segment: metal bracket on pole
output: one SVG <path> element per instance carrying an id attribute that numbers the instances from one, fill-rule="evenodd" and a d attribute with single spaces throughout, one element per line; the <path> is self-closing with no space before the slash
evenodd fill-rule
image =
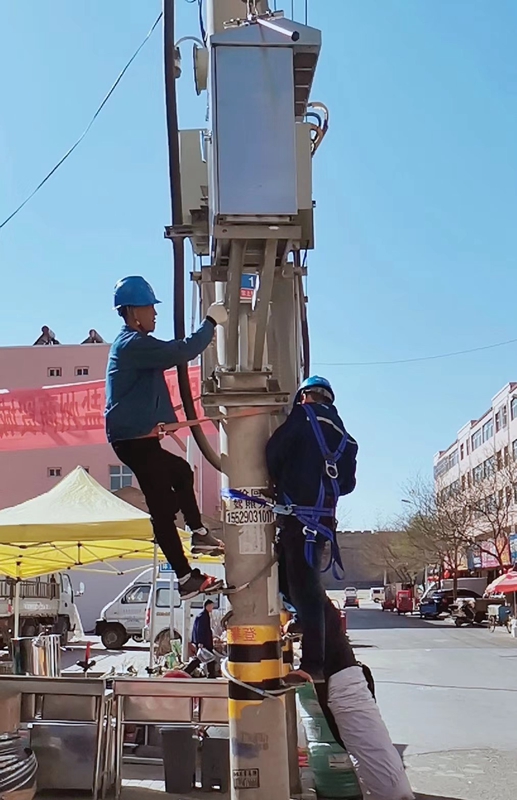
<path id="1" fill-rule="evenodd" d="M 262 369 L 269 309 L 273 287 L 277 245 L 277 240 L 271 239 L 266 242 L 264 257 L 264 265 L 260 277 L 260 281 L 259 290 L 257 295 L 256 308 L 253 316 L 256 326 L 254 351 L 253 360 L 253 371 L 259 371 Z"/>
<path id="2" fill-rule="evenodd" d="M 227 330 L 226 367 L 231 370 L 235 370 L 237 365 L 238 351 L 239 325 L 239 310 L 241 287 L 241 279 L 244 260 L 246 249 L 246 240 L 233 241 L 230 251 L 228 274 L 228 278 L 226 290 L 226 303 L 229 316 Z"/>

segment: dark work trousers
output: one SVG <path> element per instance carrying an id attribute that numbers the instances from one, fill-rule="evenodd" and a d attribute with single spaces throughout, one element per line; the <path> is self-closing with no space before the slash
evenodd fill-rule
<path id="1" fill-rule="evenodd" d="M 185 556 L 175 522 L 177 511 L 182 510 L 186 524 L 193 530 L 203 527 L 194 490 L 194 480 L 193 473 L 188 463 L 183 459 L 162 448 L 158 437 L 119 441 L 112 444 L 118 459 L 132 470 L 146 499 L 156 539 L 163 553 L 180 579 L 192 571 Z"/>
<path id="2" fill-rule="evenodd" d="M 302 628 L 303 638 L 300 668 L 312 675 L 323 672 L 325 649 L 325 605 L 326 595 L 321 582 L 321 564 L 324 546 L 323 538 L 318 536 L 314 551 L 314 562 L 312 567 L 307 561 L 305 555 L 305 537 L 303 533 L 303 526 L 293 515 L 278 519 L 277 546 L 280 591 L 297 612 L 297 618 Z"/>

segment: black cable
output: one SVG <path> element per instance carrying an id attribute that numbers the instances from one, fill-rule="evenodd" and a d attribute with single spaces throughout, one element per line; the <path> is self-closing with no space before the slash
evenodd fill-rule
<path id="1" fill-rule="evenodd" d="M 497 348 L 511 344 L 517 343 L 517 339 L 511 339 L 505 341 L 479 347 L 430 356 L 381 361 L 351 362 L 315 362 L 319 366 L 371 366 L 386 365 L 401 364 L 419 362 L 442 359 L 483 351 Z"/>
<path id="2" fill-rule="evenodd" d="M 144 39 L 120 73 L 94 114 L 86 128 L 82 134 L 44 178 L 26 198 L 0 225 L 0 230 L 23 209 L 26 204 L 30 201 L 74 151 L 83 140 L 88 133 L 94 123 L 127 71 L 142 49 L 156 28 L 162 17 L 161 12 Z"/>
<path id="3" fill-rule="evenodd" d="M 163 5 L 164 31 L 164 62 L 166 115 L 168 146 L 169 179 L 171 200 L 172 224 L 181 224 L 183 219 L 179 143 L 179 134 L 174 56 L 175 48 L 175 24 L 174 15 L 175 7 L 174 0 L 164 0 Z M 172 238 L 174 268 L 173 279 L 173 292 L 174 334 L 177 339 L 185 339 L 185 256 L 184 239 L 180 237 Z M 197 416 L 189 379 L 188 364 L 177 366 L 178 384 L 185 414 L 188 420 L 196 420 Z M 201 427 L 196 425 L 191 428 L 193 436 L 204 457 L 220 471 L 221 465 L 220 458 L 211 446 Z"/>
<path id="4" fill-rule="evenodd" d="M 203 0 L 198 0 L 199 14 L 199 23 L 202 40 L 206 46 L 207 43 L 207 34 L 204 22 L 203 11 Z"/>

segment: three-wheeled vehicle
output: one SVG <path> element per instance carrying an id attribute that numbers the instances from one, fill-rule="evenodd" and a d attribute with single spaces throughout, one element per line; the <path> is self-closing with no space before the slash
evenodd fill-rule
<path id="1" fill-rule="evenodd" d="M 396 607 L 396 589 L 394 585 L 389 584 L 385 586 L 384 591 L 384 598 L 381 603 L 382 611 L 388 610 L 390 611 L 394 611 Z"/>
<path id="2" fill-rule="evenodd" d="M 397 591 L 396 599 L 396 609 L 398 615 L 409 613 L 413 613 L 414 607 L 414 601 L 413 592 L 410 588 Z"/>
<path id="3" fill-rule="evenodd" d="M 457 628 L 467 624 L 482 624 L 488 620 L 488 606 L 498 604 L 493 598 L 481 598 L 460 598 L 451 606 L 451 615 Z M 504 604 L 504 600 L 501 600 L 499 604 Z"/>

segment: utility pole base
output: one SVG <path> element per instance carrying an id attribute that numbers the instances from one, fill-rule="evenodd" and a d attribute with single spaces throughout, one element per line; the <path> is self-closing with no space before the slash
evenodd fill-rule
<path id="1" fill-rule="evenodd" d="M 232 800 L 264 800 L 269 797 L 273 800 L 290 800 L 289 783 L 287 737 L 284 699 L 277 698 L 260 701 L 229 700 L 230 730 L 230 755 Z"/>

